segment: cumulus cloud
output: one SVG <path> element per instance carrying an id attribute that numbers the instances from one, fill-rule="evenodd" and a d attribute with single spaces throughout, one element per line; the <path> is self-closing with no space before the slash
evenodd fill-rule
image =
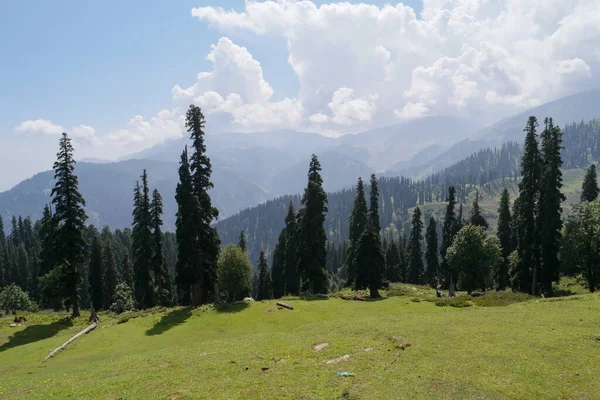
<path id="1" fill-rule="evenodd" d="M 533 0 L 525 2 L 520 0 L 491 1 L 487 0 L 424 0 L 422 12 L 418 17 L 413 9 L 402 4 L 380 6 L 342 2 L 318 6 L 310 1 L 247 1 L 242 12 L 207 6 L 192 9 L 193 16 L 227 33 L 237 34 L 274 35 L 284 38 L 288 45 L 288 61 L 298 77 L 301 87 L 296 101 L 300 102 L 303 110 L 302 123 L 323 124 L 330 128 L 346 129 L 352 122 L 382 124 L 396 120 L 435 114 L 460 115 L 469 118 L 486 114 L 489 121 L 497 116 L 495 111 L 506 114 L 596 85 L 600 56 L 600 0 Z M 354 99 L 340 102 L 346 111 L 359 104 L 365 118 L 350 121 L 344 110 L 337 117 L 330 105 L 347 93 L 344 88 L 351 88 Z"/>
<path id="2" fill-rule="evenodd" d="M 43 119 L 39 119 L 37 120 L 27 120 L 22 122 L 17 126 L 15 127 L 15 131 L 19 133 L 30 135 L 34 134 L 53 135 L 60 134 L 65 131 L 63 127 L 59 125 L 52 123 L 52 121 Z"/>

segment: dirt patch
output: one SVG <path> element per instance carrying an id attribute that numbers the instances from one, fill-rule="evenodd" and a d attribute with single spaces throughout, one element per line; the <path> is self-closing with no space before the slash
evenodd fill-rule
<path id="1" fill-rule="evenodd" d="M 267 309 L 266 312 L 269 313 L 273 313 L 277 311 L 278 310 L 272 309 Z"/>
<path id="2" fill-rule="evenodd" d="M 334 359 L 325 360 L 324 363 L 327 364 L 335 364 L 340 362 L 349 360 L 350 359 L 350 355 L 346 354 L 342 356 Z"/>
<path id="3" fill-rule="evenodd" d="M 368 347 L 362 350 L 365 352 L 369 352 L 373 350 L 373 349 L 372 347 Z"/>
<path id="4" fill-rule="evenodd" d="M 329 346 L 329 343 L 325 342 L 318 344 L 314 346 L 314 350 L 318 352 Z"/>

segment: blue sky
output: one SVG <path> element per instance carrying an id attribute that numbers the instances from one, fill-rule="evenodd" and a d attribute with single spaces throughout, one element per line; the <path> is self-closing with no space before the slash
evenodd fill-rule
<path id="1" fill-rule="evenodd" d="M 407 0 L 400 2 L 376 1 L 333 3 L 320 0 L 259 2 L 194 0 L 167 1 L 137 0 L 100 2 L 55 0 L 35 2 L 21 1 L 2 2 L 0 14 L 0 177 L 0 191 L 52 166 L 59 132 L 66 129 L 74 138 L 77 156 L 115 159 L 181 135 L 183 110 L 192 102 L 202 107 L 212 132 L 293 129 L 337 136 L 432 115 L 448 115 L 485 125 L 516 112 L 598 85 L 597 71 L 600 67 L 600 30 L 596 15 L 600 0 L 538 0 L 526 3 L 520 0 L 453 0 Z"/>

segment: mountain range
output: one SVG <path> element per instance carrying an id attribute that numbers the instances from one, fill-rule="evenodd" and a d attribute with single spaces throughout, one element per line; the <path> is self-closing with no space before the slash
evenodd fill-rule
<path id="1" fill-rule="evenodd" d="M 529 115 L 536 115 L 541 122 L 545 116 L 552 116 L 557 124 L 561 124 L 600 117 L 600 91 L 596 90 L 562 98 L 502 120 L 488 127 L 480 128 L 474 124 L 458 118 L 443 116 L 428 117 L 407 121 L 400 124 L 334 138 L 326 137 L 316 133 L 286 130 L 246 133 L 207 133 L 206 138 L 207 152 L 212 161 L 214 189 L 211 194 L 213 202 L 220 212 L 220 219 L 226 218 L 244 209 L 283 195 L 300 193 L 306 184 L 306 175 L 311 153 L 317 154 L 321 163 L 325 190 L 332 192 L 352 186 L 360 175 L 365 180 L 373 173 L 391 176 L 403 176 L 421 178 L 438 171 L 468 156 L 479 149 L 498 146 L 507 141 L 522 141 L 522 130 Z M 92 159 L 83 160 L 77 164 L 81 192 L 86 200 L 89 222 L 99 226 L 107 225 L 113 228 L 130 227 L 134 185 L 144 169 L 148 171 L 150 186 L 159 190 L 165 200 L 164 213 L 165 229 L 173 231 L 176 208 L 174 193 L 178 179 L 177 172 L 180 154 L 189 141 L 185 138 L 170 140 L 115 162 Z M 48 203 L 53 180 L 53 171 L 44 171 L 0 194 L 0 213 L 6 221 L 13 215 L 31 216 L 34 220 L 39 218 L 44 204 Z"/>

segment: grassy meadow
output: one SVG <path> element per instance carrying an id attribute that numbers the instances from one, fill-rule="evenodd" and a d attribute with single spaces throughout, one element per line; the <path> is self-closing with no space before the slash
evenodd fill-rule
<path id="1" fill-rule="evenodd" d="M 325 300 L 286 299 L 295 310 L 279 309 L 273 301 L 234 304 L 217 307 L 159 309 L 121 315 L 101 314 L 102 321 L 96 330 L 79 339 L 46 363 L 41 363 L 48 353 L 89 324 L 85 317 L 69 323 L 58 313 L 25 314 L 29 321 L 20 327 L 9 327 L 13 317 L 0 317 L 0 398 L 53 399 L 301 399 L 502 399 L 506 398 L 597 399 L 600 395 L 600 296 L 568 287 L 561 291 L 564 297 L 542 299 L 491 292 L 482 298 L 460 298 L 466 307 L 438 306 L 433 292 L 424 288 L 400 285 L 390 288 L 385 299 L 374 301 L 348 301 L 333 297 Z M 340 377 L 337 372 L 352 372 L 355 377 Z M 314 347 L 327 342 L 318 352 Z"/>

